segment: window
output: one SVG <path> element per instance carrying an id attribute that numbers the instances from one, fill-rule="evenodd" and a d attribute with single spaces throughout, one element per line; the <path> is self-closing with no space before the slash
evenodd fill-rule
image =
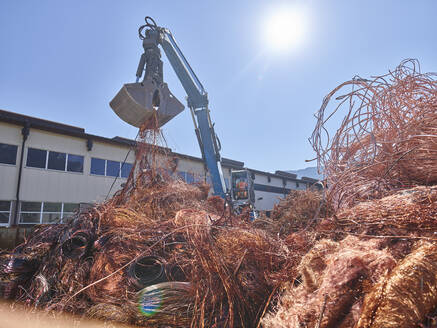
<path id="1" fill-rule="evenodd" d="M 177 171 L 177 174 L 178 178 L 179 178 L 184 181 L 185 181 L 185 172 L 183 171 Z"/>
<path id="2" fill-rule="evenodd" d="M 17 151 L 18 147 L 14 145 L 11 145 L 0 143 L 0 163 L 5 164 L 15 165 L 16 163 Z"/>
<path id="3" fill-rule="evenodd" d="M 41 209 L 42 203 L 40 202 L 22 202 L 21 204 L 20 219 L 20 223 L 33 224 L 35 224 L 40 223 L 41 215 Z"/>
<path id="4" fill-rule="evenodd" d="M 193 184 L 195 182 L 194 178 L 194 174 L 192 173 L 186 172 L 186 176 L 185 181 L 189 184 Z"/>
<path id="5" fill-rule="evenodd" d="M 63 208 L 63 212 L 62 219 L 64 220 L 69 218 L 73 216 L 75 212 L 79 209 L 79 204 L 73 203 L 64 203 Z"/>
<path id="6" fill-rule="evenodd" d="M 121 177 L 126 178 L 129 176 L 130 172 L 132 169 L 133 165 L 129 163 L 122 163 L 121 170 Z"/>
<path id="7" fill-rule="evenodd" d="M 66 154 L 52 151 L 50 151 L 49 154 L 48 160 L 48 164 L 47 168 L 50 169 L 56 170 L 65 171 L 66 159 Z"/>
<path id="8" fill-rule="evenodd" d="M 101 175 L 105 175 L 105 160 L 96 158 L 91 158 L 91 174 Z"/>
<path id="9" fill-rule="evenodd" d="M 46 167 L 47 151 L 45 150 L 36 149 L 32 148 L 28 148 L 27 159 L 26 166 L 30 167 L 41 168 L 45 169 Z"/>
<path id="10" fill-rule="evenodd" d="M 0 201 L 0 225 L 5 225 L 9 223 L 9 221 L 11 210 L 12 202 L 10 201 Z"/>
<path id="11" fill-rule="evenodd" d="M 176 171 L 177 178 L 186 182 L 187 180 L 187 175 L 190 174 L 184 171 Z M 194 174 L 193 176 L 193 183 L 194 181 Z"/>
<path id="12" fill-rule="evenodd" d="M 181 171 L 178 171 L 177 174 L 178 177 L 187 183 L 192 184 L 196 182 L 196 179 L 193 173 Z"/>
<path id="13" fill-rule="evenodd" d="M 118 177 L 120 173 L 120 162 L 115 161 L 107 160 L 107 164 L 106 173 L 107 176 Z"/>
<path id="14" fill-rule="evenodd" d="M 76 212 L 80 205 L 76 203 L 47 202 L 46 202 L 21 202 L 20 221 L 21 224 L 45 224 L 62 223 L 66 219 L 72 216 Z"/>
<path id="15" fill-rule="evenodd" d="M 296 182 L 296 188 L 299 188 L 299 182 Z"/>
<path id="16" fill-rule="evenodd" d="M 62 210 L 62 203 L 44 202 L 43 204 L 42 223 L 56 223 L 61 222 Z"/>
<path id="17" fill-rule="evenodd" d="M 83 173 L 84 156 L 68 154 L 67 165 L 67 171 L 72 172 L 76 172 Z"/>

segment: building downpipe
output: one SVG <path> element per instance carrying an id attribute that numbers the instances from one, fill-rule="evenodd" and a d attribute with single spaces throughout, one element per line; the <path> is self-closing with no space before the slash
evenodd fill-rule
<path id="1" fill-rule="evenodd" d="M 16 191 L 15 208 L 13 221 L 12 222 L 11 227 L 17 227 L 15 239 L 15 243 L 17 243 L 19 235 L 18 222 L 18 218 L 20 198 L 20 190 L 22 173 L 24 154 L 25 144 L 30 132 L 30 126 L 29 122 L 25 122 L 25 123 L 21 131 L 22 137 L 22 144 L 20 153 L 20 157 L 19 170 Z"/>

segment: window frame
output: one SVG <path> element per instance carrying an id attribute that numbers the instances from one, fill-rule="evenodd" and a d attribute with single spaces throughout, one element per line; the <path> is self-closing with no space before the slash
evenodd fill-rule
<path id="1" fill-rule="evenodd" d="M 192 172 L 190 172 L 186 171 L 185 174 L 185 182 L 188 184 L 194 184 L 196 183 L 195 174 Z"/>
<path id="2" fill-rule="evenodd" d="M 130 173 L 131 172 L 133 168 L 133 164 L 125 162 L 120 162 L 120 178 L 128 179 L 127 178 L 129 177 Z M 126 173 L 128 173 L 127 176 L 123 176 L 123 168 L 125 165 L 130 167 L 129 171 Z"/>
<path id="3" fill-rule="evenodd" d="M 11 144 L 5 143 L 0 143 L 0 145 L 4 145 L 16 147 L 15 159 L 15 163 L 13 164 L 0 162 L 0 165 L 11 166 L 16 166 L 17 164 L 17 160 L 18 150 L 20 146 L 18 145 Z"/>
<path id="4" fill-rule="evenodd" d="M 62 202 L 42 202 L 41 216 L 40 218 L 41 224 L 51 224 L 62 223 L 63 215 L 63 211 L 64 203 Z M 60 203 L 61 205 L 61 210 L 60 212 L 54 211 L 44 211 L 44 208 L 46 203 Z M 59 214 L 59 222 L 43 222 L 43 218 L 44 214 Z"/>
<path id="5" fill-rule="evenodd" d="M 26 157 L 25 168 L 27 168 L 43 170 L 47 169 L 48 157 L 48 155 L 49 151 L 44 149 L 31 147 L 27 147 L 26 152 Z M 28 165 L 29 151 L 31 149 L 43 151 L 45 151 L 45 163 L 44 168 L 40 167 L 30 166 Z"/>
<path id="6" fill-rule="evenodd" d="M 110 160 L 106 160 L 106 167 L 105 165 L 106 169 L 105 170 L 106 176 L 113 178 L 120 178 L 121 176 L 121 167 L 122 163 L 120 161 Z M 118 163 L 118 174 L 117 176 L 113 175 L 107 175 L 107 171 L 108 161 L 115 163 Z"/>
<path id="7" fill-rule="evenodd" d="M 80 210 L 80 203 L 68 203 L 62 202 L 62 217 L 61 219 L 62 223 L 66 223 L 64 221 L 65 218 L 68 219 L 78 210 Z M 77 204 L 77 208 L 74 211 L 70 212 L 71 211 L 67 212 L 65 210 L 65 204 Z M 65 217 L 65 214 L 67 214 L 67 217 Z"/>
<path id="8" fill-rule="evenodd" d="M 106 166 L 107 166 L 106 164 L 107 160 L 102 158 L 94 157 L 90 157 L 90 167 L 89 172 L 90 172 L 89 174 L 93 176 L 101 176 L 105 177 L 106 175 Z M 99 174 L 93 173 L 91 172 L 92 168 L 92 161 L 93 159 L 100 160 L 104 161 L 104 172 L 103 174 Z"/>
<path id="9" fill-rule="evenodd" d="M 6 213 L 10 214 L 8 216 L 8 222 L 6 223 L 1 223 L 0 221 L 0 226 L 9 226 L 10 224 L 11 217 L 12 211 L 12 202 L 11 200 L 7 201 L 9 200 L 3 200 L 1 201 L 9 202 L 9 211 L 4 211 L 0 210 L 0 213 Z"/>
<path id="10" fill-rule="evenodd" d="M 22 201 L 20 202 L 19 211 L 19 224 L 30 225 L 41 224 L 41 215 L 43 204 L 43 202 L 35 201 Z M 22 209 L 23 203 L 27 203 L 30 202 L 40 203 L 40 208 L 39 212 L 35 211 L 23 211 Z M 34 222 L 22 222 L 22 214 L 37 214 L 35 213 L 39 213 L 39 219 L 38 223 Z"/>
<path id="11" fill-rule="evenodd" d="M 53 151 L 47 150 L 47 154 L 46 167 L 45 169 L 49 171 L 63 172 L 67 172 L 66 170 L 67 166 L 67 162 L 68 154 L 64 152 Z M 52 153 L 65 154 L 64 167 L 64 169 L 63 170 L 50 168 L 48 167 L 49 165 L 49 161 L 50 153 Z"/>

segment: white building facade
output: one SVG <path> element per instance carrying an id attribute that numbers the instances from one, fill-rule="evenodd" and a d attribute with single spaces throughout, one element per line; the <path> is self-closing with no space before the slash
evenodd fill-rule
<path id="1" fill-rule="evenodd" d="M 135 158 L 135 141 L 119 137 L 107 138 L 86 133 L 84 129 L 6 111 L 0 110 L 0 226 L 29 226 L 41 223 L 53 223 L 62 222 L 76 211 L 81 205 L 104 201 L 115 193 L 127 179 Z M 249 169 L 253 177 L 256 201 L 255 205 L 258 210 L 270 211 L 276 203 L 292 189 L 306 189 L 317 181 L 307 178 L 297 179 L 295 175 L 279 171 L 272 173 Z M 177 176 L 192 184 L 200 179 L 208 181 L 206 169 L 201 158 L 175 153 L 169 150 L 169 154 L 174 157 L 177 164 Z M 228 186 L 231 169 L 244 169 L 244 163 L 223 158 L 222 163 L 223 172 Z"/>

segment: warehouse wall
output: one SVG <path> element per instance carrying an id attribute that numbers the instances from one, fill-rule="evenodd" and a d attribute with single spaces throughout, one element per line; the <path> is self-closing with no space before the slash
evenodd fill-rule
<path id="1" fill-rule="evenodd" d="M 70 127 L 80 131 L 78 137 L 67 134 L 36 129 L 31 127 L 29 135 L 25 146 L 20 197 L 21 202 L 41 202 L 41 221 L 44 214 L 44 203 L 62 203 L 62 214 L 67 203 L 93 203 L 103 201 L 107 196 L 110 189 L 109 197 L 121 188 L 122 183 L 126 182 L 126 178 L 101 175 L 91 173 L 91 162 L 93 158 L 123 163 L 131 147 L 128 143 L 114 141 L 114 140 L 86 134 L 83 129 Z M 3 202 L 3 214 L 1 201 L 11 201 L 10 217 L 13 218 L 14 202 L 16 195 L 22 137 L 22 125 L 0 122 L 0 143 L 17 146 L 16 165 L 0 164 L 0 225 L 7 225 L 4 218 L 5 212 Z M 252 170 L 254 178 L 255 189 L 256 209 L 269 211 L 282 198 L 292 189 L 306 189 L 308 185 L 305 181 L 261 171 Z M 83 172 L 74 172 L 32 167 L 26 165 L 29 148 L 47 151 L 47 159 L 49 151 L 83 156 Z M 189 183 L 200 181 L 210 182 L 203 161 L 199 158 L 173 153 L 177 160 L 177 175 Z M 227 187 L 230 187 L 231 168 L 223 164 L 223 173 Z M 135 153 L 132 149 L 127 157 L 126 163 L 134 163 Z M 87 140 L 91 136 L 93 141 L 91 150 L 87 150 Z M 226 162 L 236 163 L 245 164 L 239 162 L 227 160 Z M 104 160 L 106 173 L 106 166 L 108 162 Z M 58 123 L 50 122 L 55 125 Z"/>
<path id="2" fill-rule="evenodd" d="M 90 174 L 91 157 L 123 162 L 129 148 L 106 144 L 94 141 L 91 152 L 87 150 L 85 139 L 62 135 L 39 130 L 31 129 L 25 148 L 21 189 L 21 201 L 45 201 L 78 203 L 83 202 L 94 202 L 104 200 L 115 178 Z M 26 166 L 28 148 L 35 148 L 44 150 L 60 152 L 84 156 L 84 166 L 83 173 L 71 172 L 29 167 Z M 6 165 L 0 166 L 0 175 L 6 184 L 14 188 L 0 188 L 0 199 L 14 199 L 18 172 L 20 148 L 17 155 L 17 163 L 14 167 Z M 0 139 L 2 143 L 20 144 L 21 136 L 21 127 L 9 125 L 2 123 L 0 130 Z M 126 179 L 118 178 L 112 190 L 111 194 L 118 190 Z M 135 155 L 133 151 L 129 154 L 126 162 L 133 163 Z"/>
<path id="3" fill-rule="evenodd" d="M 255 206 L 257 210 L 266 211 L 270 211 L 274 204 L 278 203 L 280 199 L 285 197 L 290 189 L 299 190 L 305 190 L 308 186 L 306 182 L 300 181 L 296 179 L 290 179 L 268 175 L 268 174 L 255 173 L 255 177 L 254 181 L 255 187 Z"/>

